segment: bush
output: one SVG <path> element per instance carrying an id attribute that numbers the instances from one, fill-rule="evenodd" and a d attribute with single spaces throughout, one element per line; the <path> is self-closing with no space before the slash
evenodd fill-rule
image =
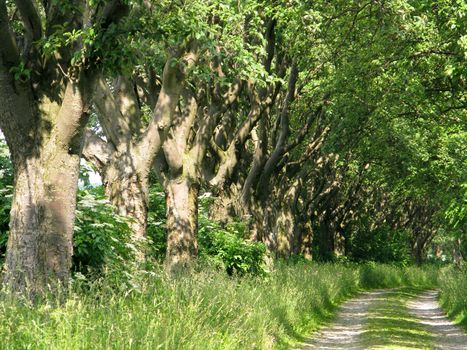
<path id="1" fill-rule="evenodd" d="M 88 270 L 100 270 L 107 264 L 113 264 L 133 259 L 137 248 L 131 241 L 131 232 L 128 226 L 128 219 L 115 214 L 112 207 L 105 197 L 102 186 L 78 191 L 76 215 L 74 234 L 74 246 L 73 265 L 75 271 L 88 272 Z"/>
<path id="2" fill-rule="evenodd" d="M 243 239 L 245 227 L 238 223 L 232 223 L 223 228 L 217 223 L 202 216 L 200 217 L 199 240 L 199 253 L 201 258 L 225 269 L 229 275 L 235 274 L 242 275 L 246 273 L 258 274 L 259 275 L 265 273 L 264 257 L 265 259 L 266 249 L 264 244 L 257 242 L 249 242 Z"/>
<path id="3" fill-rule="evenodd" d="M 0 265 L 4 258 L 8 236 L 11 204 L 13 189 L 13 171 L 11 162 L 9 156 L 8 148 L 4 142 L 0 141 Z"/>

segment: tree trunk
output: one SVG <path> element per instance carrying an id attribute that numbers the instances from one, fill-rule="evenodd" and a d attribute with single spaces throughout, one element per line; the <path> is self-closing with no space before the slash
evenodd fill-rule
<path id="1" fill-rule="evenodd" d="M 15 179 L 14 194 L 10 218 L 10 230 L 5 265 L 4 283 L 12 290 L 19 292 L 27 291 L 31 297 L 39 293 L 44 292 L 48 285 L 54 286 L 57 282 L 66 285 L 69 274 L 73 249 L 72 241 L 76 199 L 76 194 L 79 171 L 79 154 L 70 154 L 66 150 L 53 147 L 53 141 L 49 141 L 49 150 L 41 148 L 35 156 L 31 156 L 15 163 Z"/>
<path id="2" fill-rule="evenodd" d="M 297 253 L 297 245 L 298 241 L 296 236 L 297 232 L 296 219 L 292 209 L 289 202 L 286 202 L 284 207 L 282 207 L 278 210 L 274 216 L 275 218 L 275 223 L 274 227 L 275 235 L 277 238 L 277 247 L 276 256 L 281 257 L 287 258 L 291 255 Z"/>
<path id="3" fill-rule="evenodd" d="M 310 260 L 310 262 L 313 258 L 312 252 L 313 234 L 313 229 L 310 221 L 309 220 L 304 223 L 303 224 L 301 228 L 300 247 L 300 252 L 306 260 Z"/>
<path id="4" fill-rule="evenodd" d="M 217 193 L 214 200 L 209 208 L 209 217 L 213 220 L 222 224 L 223 225 L 227 224 L 232 221 L 242 213 L 239 213 L 237 201 L 235 195 L 233 195 L 231 189 L 227 190 L 222 190 Z"/>
<path id="5" fill-rule="evenodd" d="M 109 170 L 105 172 L 103 181 L 105 188 L 106 194 L 118 214 L 130 218 L 129 225 L 135 239 L 139 240 L 146 236 L 146 232 L 148 211 L 149 193 L 147 176 L 141 175 L 136 171 L 128 171 L 129 167 L 124 162 L 112 162 Z"/>
<path id="6" fill-rule="evenodd" d="M 332 260 L 334 256 L 334 249 L 333 234 L 331 231 L 331 226 L 327 219 L 323 219 L 319 225 L 319 243 L 318 241 L 320 259 L 326 261 Z"/>
<path id="7" fill-rule="evenodd" d="M 167 234 L 168 232 L 166 263 L 169 271 L 179 270 L 190 266 L 194 258 L 196 258 L 198 251 L 197 239 L 196 235 L 198 227 L 198 185 L 191 182 L 187 177 L 181 177 L 168 180 L 165 187 L 167 212 Z"/>
<path id="8" fill-rule="evenodd" d="M 344 230 L 340 227 L 338 225 L 334 231 L 334 255 L 337 256 L 345 256 L 345 247 L 346 241 L 344 233 Z"/>
<path id="9" fill-rule="evenodd" d="M 420 241 L 422 240 L 417 239 L 415 242 L 415 243 L 412 248 L 412 255 L 414 258 L 417 265 L 421 265 L 423 262 L 423 249 L 424 251 L 423 242 Z"/>

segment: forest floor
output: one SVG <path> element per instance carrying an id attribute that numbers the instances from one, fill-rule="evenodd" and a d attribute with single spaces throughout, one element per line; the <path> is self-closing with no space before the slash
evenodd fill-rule
<path id="1" fill-rule="evenodd" d="M 350 300 L 343 304 L 334 322 L 315 334 L 301 346 L 301 350 L 321 349 L 330 350 L 344 349 L 349 350 L 372 349 L 432 349 L 463 350 L 467 349 L 467 334 L 448 319 L 438 305 L 437 298 L 438 292 L 433 290 L 425 291 L 413 288 L 400 288 L 396 289 L 381 289 L 361 294 L 359 297 Z"/>

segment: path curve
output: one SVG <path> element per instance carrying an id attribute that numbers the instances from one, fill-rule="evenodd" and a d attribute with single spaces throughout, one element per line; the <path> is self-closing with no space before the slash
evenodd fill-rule
<path id="1" fill-rule="evenodd" d="M 300 349 L 305 350 L 317 349 L 330 350 L 346 349 L 347 350 L 361 350 L 365 349 L 358 341 L 359 335 L 365 331 L 365 324 L 368 318 L 368 311 L 369 307 L 372 303 L 382 299 L 388 290 L 382 289 L 364 293 L 359 296 L 344 303 L 341 307 L 336 319 L 330 326 L 323 329 L 314 334 L 313 338 L 305 342 Z"/>
<path id="2" fill-rule="evenodd" d="M 467 349 L 467 334 L 461 329 L 453 324 L 446 316 L 440 307 L 437 301 L 438 291 L 434 290 L 430 290 L 422 293 L 414 299 L 408 302 L 407 306 L 411 314 L 418 319 L 421 324 L 423 324 L 426 329 L 435 336 L 434 346 L 438 349 L 447 350 L 463 350 Z"/>

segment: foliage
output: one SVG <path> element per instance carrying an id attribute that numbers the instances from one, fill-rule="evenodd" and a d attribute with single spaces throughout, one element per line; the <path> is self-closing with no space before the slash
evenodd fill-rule
<path id="1" fill-rule="evenodd" d="M 235 220 L 223 225 L 210 218 L 210 210 L 214 199 L 209 192 L 200 197 L 198 241 L 199 239 L 199 251 L 200 257 L 209 263 L 222 268 L 229 274 L 243 275 L 247 273 L 251 274 L 260 275 L 264 274 L 267 270 L 265 265 L 266 251 L 265 245 L 260 242 L 246 241 L 247 227 L 243 222 Z"/>
<path id="2" fill-rule="evenodd" d="M 166 218 L 165 195 L 160 183 L 153 177 L 151 183 L 149 190 L 149 202 L 148 215 L 147 234 L 149 242 L 149 248 L 151 256 L 152 256 L 161 262 L 165 258 L 167 242 L 166 241 L 166 230 L 165 226 Z"/>
<path id="3" fill-rule="evenodd" d="M 230 275 L 234 274 L 241 275 L 248 273 L 259 275 L 263 274 L 267 271 L 264 262 L 266 249 L 263 243 L 259 242 L 249 242 L 244 239 L 244 227 L 239 228 L 240 224 L 232 223 L 222 227 L 217 223 L 201 215 L 199 234 L 200 257 L 215 265 L 220 266 Z"/>
<path id="4" fill-rule="evenodd" d="M 11 204 L 13 189 L 12 187 L 13 183 L 13 171 L 11 162 L 9 158 L 9 153 L 5 142 L 0 140 L 0 263 L 3 261 L 5 252 L 8 235 Z"/>
<path id="5" fill-rule="evenodd" d="M 128 219 L 119 216 L 115 214 L 113 208 L 105 197 L 102 187 L 83 189 L 78 191 L 76 217 L 74 233 L 74 249 L 73 262 L 75 270 L 84 271 L 91 269 L 101 269 L 109 264 L 123 263 L 126 260 L 132 260 L 136 251 L 135 243 L 131 241 L 131 232 L 128 226 Z"/>
<path id="6" fill-rule="evenodd" d="M 401 230 L 394 230 L 387 226 L 381 226 L 372 231 L 367 230 L 367 228 L 363 227 L 353 232 L 350 238 L 346 243 L 347 247 L 347 256 L 351 259 L 357 261 L 373 261 L 383 263 L 389 263 L 394 262 L 406 264 L 411 260 L 409 245 L 410 239 L 410 235 L 407 231 Z"/>

